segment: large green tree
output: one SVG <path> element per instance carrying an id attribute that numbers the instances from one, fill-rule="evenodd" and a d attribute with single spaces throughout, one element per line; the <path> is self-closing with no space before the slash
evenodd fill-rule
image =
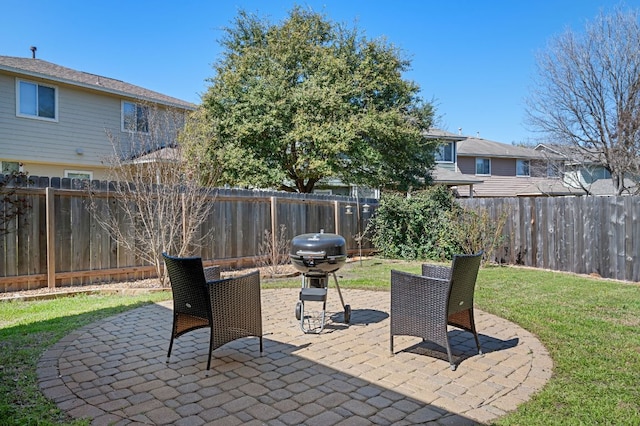
<path id="1" fill-rule="evenodd" d="M 223 180 L 230 184 L 277 188 L 286 191 L 311 192 L 318 181 L 324 178 L 338 178 L 348 183 L 403 190 L 422 187 L 429 183 L 435 143 L 425 139 L 424 132 L 432 123 L 434 112 L 432 104 L 421 99 L 418 85 L 402 78 L 410 65 L 397 48 L 382 39 L 369 40 L 357 29 L 334 23 L 321 14 L 295 6 L 282 23 L 276 25 L 241 10 L 232 27 L 228 27 L 222 40 L 223 52 L 214 66 L 215 73 L 201 106 L 184 135 L 206 134 L 209 166 L 223 171 Z"/>

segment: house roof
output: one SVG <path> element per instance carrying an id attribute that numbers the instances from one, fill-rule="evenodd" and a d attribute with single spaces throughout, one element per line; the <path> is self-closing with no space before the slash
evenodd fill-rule
<path id="1" fill-rule="evenodd" d="M 518 191 L 516 195 L 519 196 L 553 196 L 586 195 L 586 191 L 579 189 L 570 187 L 565 185 L 559 180 L 547 180 L 536 182 Z"/>
<path id="2" fill-rule="evenodd" d="M 535 148 L 537 151 L 546 153 L 548 155 L 550 154 L 574 164 L 594 164 L 601 165 L 603 161 L 599 160 L 602 156 L 602 152 L 592 149 L 565 144 L 538 144 Z"/>
<path id="3" fill-rule="evenodd" d="M 153 91 L 118 80 L 68 68 L 49 62 L 40 59 L 0 56 L 0 69 L 16 74 L 40 78 L 108 93 L 185 109 L 192 110 L 196 108 L 194 104 Z"/>
<path id="4" fill-rule="evenodd" d="M 484 181 L 479 179 L 465 175 L 459 172 L 444 168 L 436 165 L 433 171 L 432 175 L 434 182 L 439 183 L 450 185 L 469 185 L 482 183 Z"/>
<path id="5" fill-rule="evenodd" d="M 134 164 L 154 163 L 159 162 L 177 162 L 181 159 L 181 154 L 177 147 L 164 147 L 163 148 L 142 154 L 131 159 L 130 162 Z"/>
<path id="6" fill-rule="evenodd" d="M 544 154 L 531 148 L 511 145 L 479 138 L 470 137 L 458 142 L 457 147 L 457 152 L 458 156 L 478 156 L 508 158 L 537 159 L 547 158 Z"/>
<path id="7" fill-rule="evenodd" d="M 427 137 L 435 139 L 455 141 L 461 141 L 466 139 L 468 137 L 452 133 L 439 129 L 434 128 L 430 128 L 429 130 L 424 133 Z"/>

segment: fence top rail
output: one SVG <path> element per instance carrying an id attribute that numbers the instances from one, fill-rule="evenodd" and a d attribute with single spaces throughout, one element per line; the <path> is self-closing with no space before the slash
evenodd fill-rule
<path id="1" fill-rule="evenodd" d="M 73 178 L 69 178 L 29 176 L 11 180 L 9 175 L 0 175 L 0 184 L 8 182 L 5 186 L 0 185 L 0 193 L 5 188 L 10 188 L 16 192 L 21 193 L 45 192 L 46 187 L 55 189 L 57 194 L 64 195 L 79 195 L 90 188 L 95 196 L 100 196 L 110 194 L 118 183 L 113 181 L 97 180 L 89 180 Z M 357 199 L 359 203 L 377 204 L 379 200 L 371 198 L 358 198 L 340 195 L 316 194 L 305 194 L 279 191 L 232 188 L 213 188 L 210 196 L 228 199 L 264 199 L 268 200 L 273 197 L 283 201 L 288 200 L 295 202 L 323 202 L 336 201 L 344 203 L 355 203 Z"/>

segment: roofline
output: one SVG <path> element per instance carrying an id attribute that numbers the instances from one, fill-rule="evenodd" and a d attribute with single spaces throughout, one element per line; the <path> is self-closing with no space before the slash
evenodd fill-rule
<path id="1" fill-rule="evenodd" d="M 197 106 L 186 101 L 182 104 L 178 102 L 170 102 L 146 96 L 142 96 L 127 92 L 103 87 L 98 84 L 94 85 L 63 78 L 53 76 L 49 74 L 45 74 L 12 67 L 0 64 L 0 70 L 4 70 L 15 74 L 33 77 L 64 84 L 116 95 L 133 99 L 141 100 L 172 107 L 189 110 L 196 110 Z M 102 78 L 113 80 L 113 79 L 96 75 L 97 79 Z M 143 88 L 141 89 L 148 90 Z"/>
<path id="2" fill-rule="evenodd" d="M 479 153 L 470 153 L 466 152 L 462 153 L 458 152 L 457 155 L 459 157 L 471 157 L 494 158 L 511 158 L 516 159 L 539 160 L 546 160 L 546 158 L 537 156 L 529 156 L 516 154 L 508 155 L 501 154 Z"/>
<path id="3" fill-rule="evenodd" d="M 479 184 L 484 182 L 484 180 L 466 180 L 462 179 L 458 180 L 447 180 L 433 179 L 433 182 L 438 184 L 453 185 L 470 185 Z"/>

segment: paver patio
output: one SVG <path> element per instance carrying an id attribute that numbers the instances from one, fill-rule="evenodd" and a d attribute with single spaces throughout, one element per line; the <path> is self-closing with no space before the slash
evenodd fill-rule
<path id="1" fill-rule="evenodd" d="M 44 354 L 38 364 L 39 385 L 45 395 L 75 418 L 89 417 L 95 425 L 158 424 L 193 425 L 213 424 L 228 425 L 251 424 L 262 425 L 472 424 L 488 422 L 512 410 L 527 400 L 547 382 L 552 373 L 552 361 L 543 345 L 529 332 L 504 319 L 476 310 L 477 327 L 484 355 L 477 355 L 472 334 L 459 331 L 450 332 L 454 354 L 461 360 L 456 371 L 450 370 L 446 355 L 412 337 L 396 337 L 394 357 L 389 354 L 389 293 L 363 290 L 343 290 L 343 296 L 352 309 L 351 325 L 341 324 L 342 311 L 337 294 L 330 288 L 327 313 L 332 317 L 320 335 L 302 334 L 294 314 L 299 289 L 262 290 L 264 352 L 260 355 L 257 337 L 240 339 L 214 351 L 211 370 L 207 373 L 208 329 L 199 330 L 176 339 L 170 362 L 166 363 L 172 316 L 170 301 L 141 307 L 94 323 L 75 331 L 59 341 Z"/>

